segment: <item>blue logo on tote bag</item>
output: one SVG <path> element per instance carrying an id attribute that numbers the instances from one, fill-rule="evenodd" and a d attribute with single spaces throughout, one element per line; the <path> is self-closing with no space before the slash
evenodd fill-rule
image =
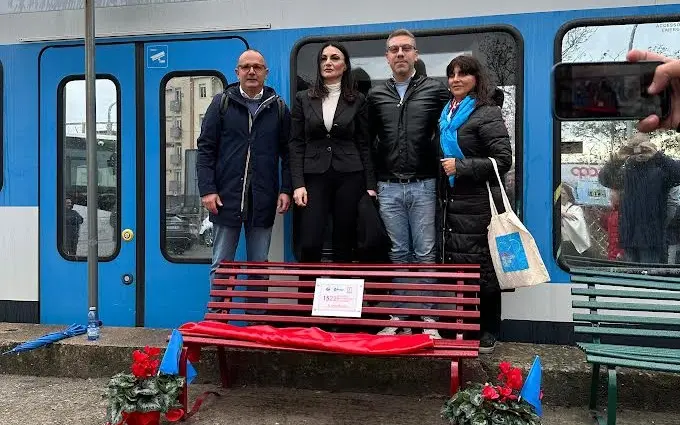
<path id="1" fill-rule="evenodd" d="M 502 266 L 503 272 L 512 272 L 524 270 L 529 268 L 527 257 L 519 233 L 515 231 L 515 233 L 508 234 L 496 237 L 496 243 Z"/>

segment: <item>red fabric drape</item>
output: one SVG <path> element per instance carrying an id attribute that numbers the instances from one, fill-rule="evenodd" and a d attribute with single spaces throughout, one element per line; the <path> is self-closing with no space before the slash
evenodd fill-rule
<path id="1" fill-rule="evenodd" d="M 179 329 L 182 334 L 187 336 L 210 337 L 254 342 L 273 347 L 288 347 L 351 354 L 370 355 L 391 355 L 412 353 L 433 348 L 434 344 L 429 335 L 422 334 L 389 336 L 327 332 L 315 327 L 307 328 L 292 327 L 288 328 L 276 328 L 266 325 L 239 327 L 220 322 L 203 321 L 199 322 L 190 322 L 182 325 Z"/>

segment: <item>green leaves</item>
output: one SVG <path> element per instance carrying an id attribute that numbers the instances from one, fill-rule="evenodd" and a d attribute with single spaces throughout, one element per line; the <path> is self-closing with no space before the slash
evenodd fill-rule
<path id="1" fill-rule="evenodd" d="M 540 419 L 529 404 L 523 401 L 509 400 L 504 402 L 485 400 L 482 395 L 482 385 L 475 384 L 457 393 L 450 399 L 445 402 L 440 415 L 452 425 L 541 425 Z"/>
<path id="2" fill-rule="evenodd" d="M 158 375 L 143 379 L 138 379 L 133 374 L 119 373 L 111 378 L 103 395 L 108 401 L 106 420 L 115 425 L 122 421 L 123 413 L 139 412 L 144 413 L 154 411 L 165 413 L 174 408 L 181 406 L 178 399 L 184 383 L 184 378 L 173 375 Z"/>

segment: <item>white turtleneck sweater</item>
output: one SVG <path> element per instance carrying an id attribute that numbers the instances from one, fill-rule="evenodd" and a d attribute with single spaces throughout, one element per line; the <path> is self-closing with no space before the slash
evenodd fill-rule
<path id="1" fill-rule="evenodd" d="M 337 105 L 341 92 L 340 82 L 333 84 L 326 84 L 329 94 L 322 101 L 322 106 L 324 123 L 327 131 L 331 130 L 336 109 Z"/>

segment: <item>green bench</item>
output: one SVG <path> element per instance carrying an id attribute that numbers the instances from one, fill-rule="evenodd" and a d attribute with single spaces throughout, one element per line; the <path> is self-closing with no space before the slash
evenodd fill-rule
<path id="1" fill-rule="evenodd" d="M 592 364 L 591 390 L 589 406 L 599 425 L 615 425 L 617 402 L 617 367 L 621 367 L 668 372 L 680 372 L 680 349 L 671 347 L 680 347 L 680 285 L 680 278 L 611 272 L 572 268 L 570 272 L 572 284 L 584 284 L 588 287 L 575 287 L 570 291 L 575 298 L 572 302 L 575 335 L 578 341 L 584 337 L 592 342 L 576 342 L 586 355 L 587 362 Z M 601 366 L 605 366 L 608 372 L 607 419 L 596 411 L 596 406 Z M 587 313 L 578 311 L 578 309 L 588 309 Z"/>

